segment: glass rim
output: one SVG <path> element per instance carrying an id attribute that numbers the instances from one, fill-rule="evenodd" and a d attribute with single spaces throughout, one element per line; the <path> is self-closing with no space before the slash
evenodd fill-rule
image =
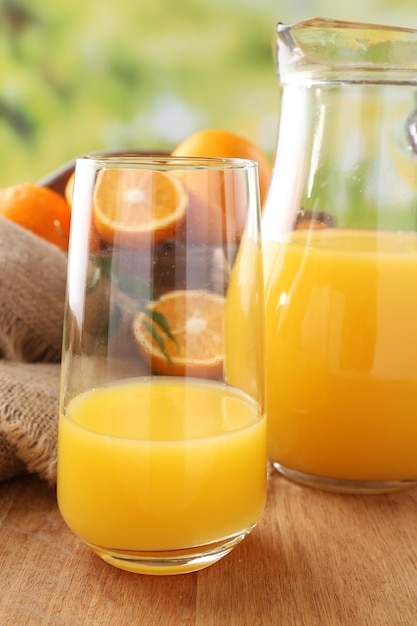
<path id="1" fill-rule="evenodd" d="M 258 165 L 257 161 L 251 159 L 230 157 L 201 157 L 181 156 L 161 155 L 157 154 L 135 155 L 107 155 L 87 154 L 76 158 L 76 165 L 79 163 L 88 163 L 96 165 L 99 168 L 107 168 L 122 169 L 126 167 L 133 169 L 144 169 L 165 171 L 174 170 L 244 170 L 257 169 Z"/>

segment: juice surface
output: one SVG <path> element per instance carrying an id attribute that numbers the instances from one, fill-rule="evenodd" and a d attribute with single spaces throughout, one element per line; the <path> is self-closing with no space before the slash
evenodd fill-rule
<path id="1" fill-rule="evenodd" d="M 263 243 L 266 299 L 267 407 L 270 458 L 285 467 L 308 474 L 350 480 L 401 480 L 417 478 L 417 234 L 325 229 L 320 231 L 295 231 L 283 242 L 265 239 Z"/>
<path id="2" fill-rule="evenodd" d="M 201 545 L 232 535 L 257 522 L 263 510 L 266 492 L 266 424 L 257 404 L 244 393 L 221 384 L 183 379 L 160 379 L 124 382 L 114 386 L 98 388 L 74 398 L 60 419 L 58 474 L 58 499 L 60 510 L 69 527 L 82 539 L 92 544 L 113 549 L 147 551 L 170 550 Z"/>

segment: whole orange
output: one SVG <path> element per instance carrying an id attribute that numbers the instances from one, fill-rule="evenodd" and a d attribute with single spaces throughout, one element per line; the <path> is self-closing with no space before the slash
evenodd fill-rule
<path id="1" fill-rule="evenodd" d="M 64 191 L 64 195 L 66 199 L 70 206 L 72 206 L 73 193 L 74 183 L 75 174 L 75 170 L 73 170 L 71 174 L 69 176 L 65 185 Z"/>
<path id="2" fill-rule="evenodd" d="M 208 242 L 214 245 L 219 245 L 228 239 L 233 234 L 238 240 L 243 232 L 246 218 L 246 186 L 242 173 L 237 170 L 225 170 L 221 172 L 215 169 L 196 168 L 194 171 L 178 172 L 188 192 L 189 200 L 186 217 L 177 235 L 179 239 L 184 239 L 198 243 Z M 266 156 L 258 146 L 246 138 L 222 129 L 205 129 L 190 135 L 173 150 L 172 156 L 202 158 L 237 158 L 255 160 L 258 164 L 261 208 L 266 195 L 271 175 L 271 167 Z"/>
<path id="3" fill-rule="evenodd" d="M 59 193 L 49 188 L 27 182 L 0 189 L 0 216 L 5 218 L 19 225 L 51 243 L 56 245 L 66 252 L 68 247 L 71 213 L 70 205 Z"/>
<path id="4" fill-rule="evenodd" d="M 263 150 L 252 141 L 242 136 L 223 129 L 203 129 L 192 134 L 184 139 L 172 152 L 172 156 L 209 157 L 232 158 L 241 158 L 253 160 L 258 163 L 258 169 L 261 205 L 263 204 L 269 187 L 272 169 L 270 162 Z"/>

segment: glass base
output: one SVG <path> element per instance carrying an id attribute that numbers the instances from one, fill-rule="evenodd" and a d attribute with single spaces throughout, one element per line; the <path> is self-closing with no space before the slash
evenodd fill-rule
<path id="1" fill-rule="evenodd" d="M 192 547 L 188 549 L 156 552 L 115 550 L 93 545 L 85 542 L 93 551 L 105 561 L 114 567 L 131 572 L 150 575 L 170 575 L 194 572 L 214 564 L 226 555 L 250 533 L 256 525 L 255 523 L 238 534 L 220 541 L 201 546 Z"/>
<path id="2" fill-rule="evenodd" d="M 412 487 L 417 485 L 417 479 L 413 480 L 388 481 L 356 480 L 348 480 L 336 478 L 329 478 L 300 472 L 287 468 L 276 462 L 273 463 L 274 468 L 287 479 L 302 485 L 332 492 L 354 494 L 372 494 L 387 493 Z"/>

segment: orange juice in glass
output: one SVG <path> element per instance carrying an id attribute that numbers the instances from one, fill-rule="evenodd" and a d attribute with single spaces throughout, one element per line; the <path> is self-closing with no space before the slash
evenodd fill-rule
<path id="1" fill-rule="evenodd" d="M 417 194 L 417 91 L 416 76 L 417 30 L 316 18 L 289 25 L 277 24 L 276 61 L 281 91 L 279 131 L 271 184 L 262 217 L 265 288 L 268 448 L 270 458 L 278 471 L 299 483 L 323 489 L 355 493 L 378 493 L 417 484 Z"/>
<path id="2" fill-rule="evenodd" d="M 259 196 L 255 162 L 238 160 L 106 157 L 78 159 L 75 177 L 64 338 L 58 454 L 58 501 L 61 514 L 71 530 L 105 561 L 121 569 L 144 574 L 173 574 L 195 571 L 218 561 L 251 532 L 262 514 L 266 495 L 266 437 L 263 314 L 259 322 L 246 311 L 263 302 L 262 263 L 240 270 L 251 249 L 260 260 Z M 213 213 L 213 203 L 224 203 L 216 229 L 207 230 L 207 212 Z M 255 363 L 241 365 L 252 345 L 260 346 Z M 194 187 L 200 176 L 202 181 L 198 199 Z M 235 328 L 244 333 L 236 343 Z M 202 212 L 201 222 L 195 216 L 196 211 Z M 195 212 L 188 223 L 188 211 Z"/>
<path id="3" fill-rule="evenodd" d="M 100 554 L 100 547 L 113 547 L 114 557 L 137 551 L 139 545 L 143 554 L 165 550 L 175 558 L 176 552 L 190 546 L 218 545 L 220 538 L 231 537 L 254 526 L 262 513 L 265 497 L 266 431 L 265 416 L 260 415 L 258 405 L 246 394 L 217 383 L 177 380 L 173 381 L 161 377 L 157 380 L 130 381 L 90 391 L 74 399 L 61 421 L 60 482 L 60 509 L 70 527 Z M 158 573 L 158 566 L 150 563 L 148 573 Z"/>

